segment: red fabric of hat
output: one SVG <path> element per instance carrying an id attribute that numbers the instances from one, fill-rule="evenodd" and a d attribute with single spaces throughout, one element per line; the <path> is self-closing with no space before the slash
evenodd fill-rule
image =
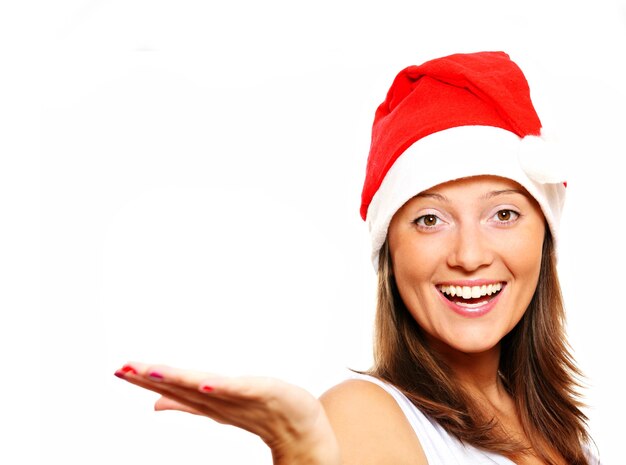
<path id="1" fill-rule="evenodd" d="M 470 54 L 456 54 L 432 60 L 418 66 L 407 67 L 397 75 L 384 101 L 377 109 L 373 125 L 371 146 L 367 164 L 366 177 L 362 193 L 361 216 L 366 219 L 369 206 L 387 173 L 398 157 L 409 147 L 421 138 L 442 130 L 460 126 L 492 126 L 507 130 L 522 138 L 526 136 L 540 136 L 541 123 L 531 101 L 529 86 L 520 68 L 503 52 L 479 52 Z"/>

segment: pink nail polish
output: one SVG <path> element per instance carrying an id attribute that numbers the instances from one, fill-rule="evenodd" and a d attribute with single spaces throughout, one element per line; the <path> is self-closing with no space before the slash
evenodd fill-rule
<path id="1" fill-rule="evenodd" d="M 150 378 L 156 381 L 162 381 L 164 378 L 164 376 L 158 372 L 154 371 L 153 371 L 148 374 L 149 379 Z"/>

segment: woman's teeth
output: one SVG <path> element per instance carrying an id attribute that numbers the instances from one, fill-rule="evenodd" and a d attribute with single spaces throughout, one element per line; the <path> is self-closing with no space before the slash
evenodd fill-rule
<path id="1" fill-rule="evenodd" d="M 437 287 L 445 296 L 454 297 L 465 299 L 476 299 L 485 296 L 489 296 L 498 292 L 502 289 L 502 282 L 493 284 L 478 286 L 465 286 L 443 285 Z"/>

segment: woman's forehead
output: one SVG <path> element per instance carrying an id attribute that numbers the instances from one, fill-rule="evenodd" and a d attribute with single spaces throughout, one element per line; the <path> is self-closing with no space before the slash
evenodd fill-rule
<path id="1" fill-rule="evenodd" d="M 515 181 L 503 177 L 488 175 L 481 175 L 452 180 L 432 187 L 417 194 L 417 196 L 427 196 L 435 194 L 444 195 L 449 192 L 462 191 L 491 192 L 518 192 L 525 195 L 529 195 L 525 188 Z"/>

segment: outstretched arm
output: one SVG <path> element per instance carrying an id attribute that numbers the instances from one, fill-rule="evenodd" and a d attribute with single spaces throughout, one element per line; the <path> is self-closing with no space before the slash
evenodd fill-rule
<path id="1" fill-rule="evenodd" d="M 304 389 L 273 378 L 253 377 L 224 377 L 196 371 L 184 370 L 162 365 L 150 365 L 132 361 L 114 373 L 119 377 L 133 384 L 159 393 L 162 397 L 155 402 L 155 410 L 176 410 L 208 417 L 218 422 L 239 427 L 259 436 L 271 448 L 274 465 L 340 465 L 339 451 L 336 438 L 321 403 Z"/>

